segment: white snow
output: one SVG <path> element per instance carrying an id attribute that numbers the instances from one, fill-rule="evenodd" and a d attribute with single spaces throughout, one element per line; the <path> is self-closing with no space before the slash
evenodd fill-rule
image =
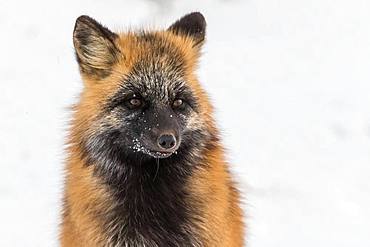
<path id="1" fill-rule="evenodd" d="M 332 246 L 370 246 L 370 16 L 370 2 L 365 0 L 344 1 L 312 0 L 212 0 L 195 1 L 145 0 L 77 1 L 18 0 L 0 2 L 1 59 L 0 74 L 0 246 L 57 246 L 57 227 L 62 194 L 63 144 L 69 115 L 68 109 L 82 87 L 74 57 L 72 41 L 72 31 L 75 19 L 82 14 L 88 14 L 115 30 L 124 30 L 128 27 L 165 27 L 187 12 L 201 10 L 208 20 L 208 39 L 198 74 L 217 107 L 217 114 L 234 172 L 240 183 L 245 201 L 248 246 L 255 247 L 279 246 L 323 247 Z"/>

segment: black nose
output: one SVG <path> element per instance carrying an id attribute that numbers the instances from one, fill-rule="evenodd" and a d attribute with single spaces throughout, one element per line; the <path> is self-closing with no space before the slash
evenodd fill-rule
<path id="1" fill-rule="evenodd" d="M 175 135 L 169 134 L 162 134 L 158 139 L 158 144 L 161 149 L 165 149 L 167 150 L 173 148 L 176 144 L 176 140 L 174 136 Z"/>

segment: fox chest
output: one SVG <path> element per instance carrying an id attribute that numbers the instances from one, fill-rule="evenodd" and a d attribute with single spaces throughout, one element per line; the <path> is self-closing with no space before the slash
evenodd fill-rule
<path id="1" fill-rule="evenodd" d="M 115 194 L 116 205 L 103 215 L 103 231 L 111 246 L 128 246 L 132 247 L 141 246 L 201 246 L 199 233 L 196 226 L 199 219 L 201 218 L 199 214 L 199 208 L 195 206 L 194 200 L 184 188 L 175 184 L 171 187 L 165 186 L 158 181 L 158 184 L 147 186 L 127 188 Z"/>

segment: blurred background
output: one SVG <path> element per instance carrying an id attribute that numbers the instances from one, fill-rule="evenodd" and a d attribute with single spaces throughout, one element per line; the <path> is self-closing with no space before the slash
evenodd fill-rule
<path id="1" fill-rule="evenodd" d="M 210 94 L 217 109 L 217 117 L 228 152 L 229 161 L 242 189 L 247 225 L 247 238 L 249 247 L 285 246 L 318 247 L 337 246 L 370 246 L 370 44 L 370 2 L 366 0 L 299 0 L 204 0 L 200 1 L 132 0 L 49 1 L 45 0 L 21 1 L 1 0 L 0 6 L 0 246 L 58 246 L 57 233 L 63 184 L 63 145 L 70 113 L 68 107 L 75 101 L 82 86 L 74 56 L 72 35 L 75 19 L 82 14 L 89 15 L 116 31 L 142 27 L 165 28 L 181 16 L 192 11 L 201 11 L 206 17 L 208 24 L 207 40 L 198 73 L 201 81 Z"/>

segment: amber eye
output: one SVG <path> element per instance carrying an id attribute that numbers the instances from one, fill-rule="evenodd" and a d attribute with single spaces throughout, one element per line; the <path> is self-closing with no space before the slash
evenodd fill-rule
<path id="1" fill-rule="evenodd" d="M 182 99 L 178 99 L 174 100 L 173 104 L 172 104 L 174 108 L 178 108 L 182 106 L 183 106 L 184 103 Z"/>

